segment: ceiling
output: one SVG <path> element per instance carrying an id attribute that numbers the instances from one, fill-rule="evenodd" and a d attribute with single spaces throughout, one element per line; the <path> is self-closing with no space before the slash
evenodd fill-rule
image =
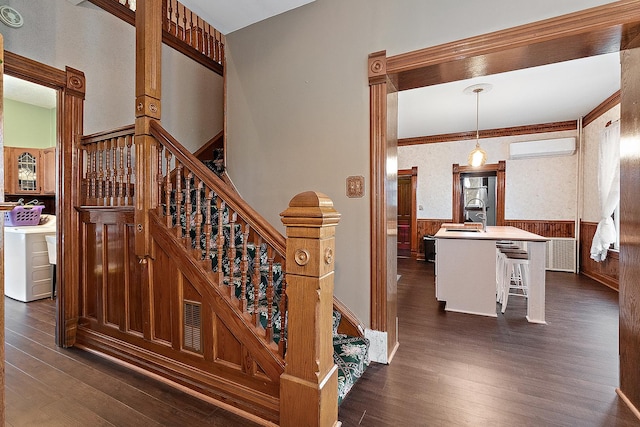
<path id="1" fill-rule="evenodd" d="M 57 95 L 56 90 L 10 76 L 5 74 L 3 77 L 3 90 L 4 98 L 10 99 L 24 103 L 38 106 L 44 108 L 50 109 L 56 107 L 56 99 Z"/>
<path id="2" fill-rule="evenodd" d="M 620 73 L 619 54 L 617 52 L 582 59 L 409 90 L 400 92 L 398 96 L 398 138 L 407 138 L 476 130 L 476 94 L 465 94 L 464 88 L 481 83 L 492 84 L 491 90 L 482 92 L 479 99 L 478 120 L 480 129 L 490 129 L 573 120 L 585 115 L 620 88 Z M 225 34 L 309 3 L 314 0 L 181 0 L 185 5 Z M 55 108 L 56 98 L 55 91 L 27 82 L 5 76 L 4 97 L 48 108 Z"/>
<path id="3" fill-rule="evenodd" d="M 181 0 L 182 3 L 214 27 L 219 31 L 226 35 L 232 32 L 268 18 L 310 3 L 315 0 Z"/>
<path id="4" fill-rule="evenodd" d="M 398 138 L 407 138 L 470 131 L 476 129 L 476 94 L 466 94 L 464 89 L 472 85 L 486 83 L 492 85 L 491 89 L 480 93 L 478 113 L 478 125 L 480 129 L 491 129 L 574 120 L 583 117 L 620 88 L 620 71 L 619 52 L 596 56 L 570 61 L 426 87 L 403 91 L 398 94 Z"/>

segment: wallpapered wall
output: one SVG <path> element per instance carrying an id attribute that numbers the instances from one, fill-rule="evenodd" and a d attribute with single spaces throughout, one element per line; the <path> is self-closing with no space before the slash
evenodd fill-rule
<path id="1" fill-rule="evenodd" d="M 598 182 L 597 173 L 598 149 L 602 131 L 603 131 L 607 122 L 620 119 L 620 105 L 618 104 L 599 117 L 584 128 L 583 135 L 583 158 L 582 175 L 583 179 L 582 186 L 583 190 L 582 209 L 582 221 L 598 222 L 600 219 L 600 210 L 598 196 Z"/>
<path id="2" fill-rule="evenodd" d="M 488 163 L 496 163 L 500 160 L 506 160 L 505 219 L 546 220 L 575 220 L 577 215 L 577 155 L 509 160 L 509 143 L 517 142 L 578 136 L 575 130 L 551 133 L 483 139 L 481 145 L 488 155 Z M 418 218 L 448 219 L 452 217 L 452 164 L 457 163 L 466 166 L 467 156 L 475 144 L 474 140 L 398 147 L 398 169 L 408 169 L 418 166 L 418 181 L 417 192 Z"/>

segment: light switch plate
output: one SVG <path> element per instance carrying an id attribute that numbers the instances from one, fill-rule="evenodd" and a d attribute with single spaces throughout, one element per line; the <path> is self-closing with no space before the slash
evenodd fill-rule
<path id="1" fill-rule="evenodd" d="M 363 176 L 349 176 L 346 180 L 346 193 L 347 197 L 352 198 L 363 198 L 364 194 L 365 181 Z"/>

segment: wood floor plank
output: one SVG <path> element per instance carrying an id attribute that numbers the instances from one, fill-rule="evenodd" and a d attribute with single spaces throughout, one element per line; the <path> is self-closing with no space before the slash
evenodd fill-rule
<path id="1" fill-rule="evenodd" d="M 526 320 L 526 300 L 511 298 L 506 313 L 494 318 L 447 312 L 435 298 L 433 263 L 399 258 L 398 272 L 401 276 L 398 286 L 399 349 L 389 366 L 372 365 L 353 388 L 340 407 L 339 418 L 345 426 L 527 426 L 636 426 L 640 423 L 614 393 L 618 382 L 618 316 L 617 293 L 589 279 L 570 273 L 547 272 L 547 325 L 530 324 Z"/>
<path id="2" fill-rule="evenodd" d="M 339 417 L 344 427 L 429 426 L 571 426 L 636 426 L 640 423 L 614 393 L 618 382 L 618 310 L 617 293 L 589 279 L 569 273 L 547 272 L 547 325 L 532 325 L 525 320 L 526 302 L 521 299 L 511 299 L 506 314 L 493 318 L 446 312 L 434 298 L 433 264 L 407 259 L 399 261 L 398 306 L 400 347 L 391 365 L 372 364 L 353 388 L 339 409 Z M 7 347 L 7 425 L 15 427 L 31 425 L 64 426 L 212 425 L 226 427 L 255 425 L 250 422 L 148 377 L 93 354 L 76 349 L 62 349 L 55 346 L 55 302 L 50 300 L 35 301 L 27 304 L 5 299 Z"/>

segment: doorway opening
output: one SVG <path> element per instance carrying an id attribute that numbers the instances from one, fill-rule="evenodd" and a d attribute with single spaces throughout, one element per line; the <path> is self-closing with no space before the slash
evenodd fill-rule
<path id="1" fill-rule="evenodd" d="M 398 170 L 397 195 L 397 258 L 417 258 L 418 247 L 416 202 L 417 180 L 418 167 L 413 167 L 412 169 Z"/>

